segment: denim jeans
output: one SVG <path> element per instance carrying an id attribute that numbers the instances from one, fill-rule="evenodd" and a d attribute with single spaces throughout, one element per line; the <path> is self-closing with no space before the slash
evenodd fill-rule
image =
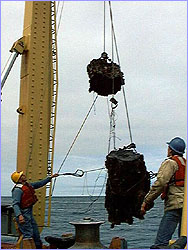
<path id="1" fill-rule="evenodd" d="M 161 221 L 159 227 L 157 235 L 155 242 L 155 245 L 158 246 L 162 245 L 165 246 L 169 244 L 169 240 L 173 239 L 172 238 L 172 236 L 175 231 L 178 224 L 179 222 L 178 235 L 179 236 L 180 236 L 181 222 L 182 212 L 182 208 L 178 209 L 176 209 L 167 211 L 165 212 Z"/>
<path id="2" fill-rule="evenodd" d="M 18 225 L 19 228 L 23 235 L 23 237 L 24 239 L 29 238 L 33 238 L 35 243 L 36 247 L 37 248 L 41 249 L 42 243 L 40 238 L 40 234 L 38 228 L 38 226 L 33 216 L 32 211 L 32 207 L 28 207 L 30 208 L 22 209 L 22 214 L 25 220 L 25 223 L 22 224 L 18 223 Z M 17 218 L 17 223 L 18 221 L 18 219 Z"/>

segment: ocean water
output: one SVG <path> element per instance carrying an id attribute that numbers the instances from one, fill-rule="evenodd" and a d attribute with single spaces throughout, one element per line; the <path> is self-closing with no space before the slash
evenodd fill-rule
<path id="1" fill-rule="evenodd" d="M 75 227 L 68 222 L 78 221 L 86 217 L 90 217 L 96 220 L 101 221 L 105 221 L 105 223 L 100 226 L 100 239 L 101 243 L 107 247 L 109 247 L 112 238 L 117 236 L 122 237 L 127 241 L 129 249 L 148 249 L 154 242 L 155 238 L 161 218 L 163 214 L 163 203 L 159 197 L 155 202 L 155 205 L 146 215 L 144 220 L 134 219 L 134 223 L 130 225 L 124 223 L 115 227 L 114 229 L 110 229 L 110 224 L 108 221 L 108 215 L 106 210 L 104 207 L 105 196 L 99 197 L 93 204 L 93 201 L 98 197 L 80 196 L 72 197 L 52 197 L 51 224 L 49 228 L 44 228 L 41 234 L 41 238 L 44 243 L 49 244 L 44 240 L 45 236 L 51 236 L 60 237 L 64 233 L 70 232 L 75 233 Z M 11 197 L 2 197 L 1 200 L 2 204 L 6 204 L 11 202 Z M 2 236 L 2 241 L 6 240 L 6 242 L 12 242 L 16 241 L 16 238 L 12 237 L 13 238 Z M 178 238 L 177 233 L 177 229 L 174 235 L 174 239 Z"/>

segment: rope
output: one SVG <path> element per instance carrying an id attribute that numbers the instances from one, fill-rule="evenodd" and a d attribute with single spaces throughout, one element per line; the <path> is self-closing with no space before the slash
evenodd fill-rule
<path id="1" fill-rule="evenodd" d="M 111 22 L 111 26 L 114 40 L 116 52 L 117 60 L 118 60 L 118 64 L 120 65 L 120 61 L 119 56 L 117 44 L 115 33 L 113 21 L 113 17 L 112 12 L 111 2 L 109 1 L 110 16 Z"/>
<path id="2" fill-rule="evenodd" d="M 105 169 L 105 167 L 101 167 L 103 168 L 93 169 L 85 171 L 81 169 L 77 169 L 74 173 L 64 173 L 58 174 L 61 176 L 62 175 L 66 176 L 67 175 L 71 175 L 77 177 L 82 177 L 83 175 L 88 173 L 89 172 L 97 171 L 100 170 Z"/>
<path id="3" fill-rule="evenodd" d="M 87 114 L 79 130 L 72 143 L 62 163 L 61 164 L 59 169 L 57 173 L 59 173 L 65 162 L 67 158 L 75 143 L 85 123 L 95 103 L 98 97 L 98 95 L 97 95 Z"/>
<path id="4" fill-rule="evenodd" d="M 59 169 L 57 173 L 59 173 L 64 164 L 74 145 L 91 111 L 98 97 L 98 95 L 97 95 L 93 102 L 80 128 L 71 145 L 64 159 L 61 164 Z M 115 45 L 117 59 L 120 66 L 120 61 L 118 51 L 116 38 L 115 34 L 113 21 L 112 10 L 110 0 L 109 3 L 110 12 L 111 26 L 112 46 L 112 62 L 114 59 L 114 43 Z M 110 149 L 110 147 L 111 134 L 113 133 L 113 137 L 114 147 L 115 148 L 115 122 L 115 114 L 113 106 L 113 104 L 111 104 L 112 109 L 111 110 L 111 114 L 109 110 L 110 120 L 110 133 L 109 140 L 108 153 Z M 126 112 L 128 123 L 129 130 L 131 142 L 132 142 L 132 135 L 130 126 L 130 122 L 128 113 L 128 109 L 124 89 L 123 90 L 124 100 L 125 102 Z M 104 50 L 105 52 L 106 39 L 105 41 L 106 31 L 105 14 L 106 10 L 105 5 L 105 0 L 104 2 Z M 86 212 L 88 212 L 95 201 L 97 201 L 99 197 L 100 197 L 104 187 L 105 183 L 104 181 L 103 186 L 103 187 L 100 192 L 100 193 L 96 199 L 90 204 Z M 104 168 L 95 169 L 84 171 L 83 171 L 87 178 L 87 173 L 94 171 L 101 170 L 105 168 L 103 167 Z M 58 29 L 59 29 L 64 3 L 61 9 L 60 20 L 58 25 Z M 55 187 L 56 179 L 55 177 L 54 184 L 52 190 L 52 195 Z M 114 80 L 113 83 L 112 88 L 112 93 L 114 93 Z M 107 177 L 107 173 L 105 179 L 105 181 Z M 96 181 L 97 181 L 99 177 L 98 177 Z"/>
<path id="5" fill-rule="evenodd" d="M 154 171 L 149 171 L 150 179 L 152 179 L 156 177 L 157 175 L 157 173 L 152 172 Z"/>
<path id="6" fill-rule="evenodd" d="M 133 141 L 131 129 L 129 115 L 128 111 L 128 107 L 126 99 L 124 87 L 122 88 L 123 90 L 124 103 L 125 105 L 126 113 L 128 125 L 129 133 L 131 144 Z"/>
<path id="7" fill-rule="evenodd" d="M 83 127 L 92 109 L 98 97 L 98 95 L 97 95 L 94 100 L 84 120 L 82 124 L 81 125 L 81 126 L 74 139 L 66 155 L 61 164 L 59 169 L 58 169 L 57 173 L 59 173 L 65 162 L 73 147 L 77 139 L 80 134 Z M 56 179 L 56 178 L 55 178 L 52 190 L 52 195 L 55 187 Z"/>
<path id="8" fill-rule="evenodd" d="M 90 170 L 85 172 L 86 174 L 84 182 L 83 190 L 82 194 L 84 194 L 84 189 L 86 185 L 86 187 L 88 196 L 91 198 L 92 198 L 96 187 L 97 182 L 103 169 L 106 169 L 104 167 L 102 168 Z M 88 172 L 94 171 L 98 171 L 96 170 L 101 170 L 98 175 L 95 181 L 95 184 L 91 195 L 89 192 L 87 178 L 88 174 L 87 176 Z"/>
<path id="9" fill-rule="evenodd" d="M 89 212 L 93 204 L 98 200 L 102 193 L 106 182 L 107 176 L 107 172 L 105 175 L 105 179 L 103 185 L 99 194 L 96 199 L 93 200 L 89 205 L 87 209 L 84 213 L 85 213 Z"/>
<path id="10" fill-rule="evenodd" d="M 85 171 L 82 172 L 87 173 L 91 172 L 105 169 L 105 167 L 103 167 L 101 168 L 93 169 Z"/>
<path id="11" fill-rule="evenodd" d="M 95 116 L 96 114 L 96 106 L 94 104 L 93 110 Z M 93 102 L 95 98 L 95 92 L 93 92 Z"/>
<path id="12" fill-rule="evenodd" d="M 105 6 L 105 0 L 104 2 L 104 51 L 103 49 L 104 53 L 106 48 L 105 47 L 105 43 L 106 29 L 105 16 L 106 14 L 105 15 L 106 11 L 106 7 L 105 9 L 106 4 Z"/>
<path id="13" fill-rule="evenodd" d="M 58 1 L 57 6 L 56 10 L 57 8 L 56 13 L 56 17 L 58 14 L 60 1 Z"/>
<path id="14" fill-rule="evenodd" d="M 143 175 L 145 176 L 131 187 L 130 188 L 126 190 L 126 194 L 136 186 L 142 182 L 146 177 L 146 175 Z"/>
<path id="15" fill-rule="evenodd" d="M 64 7 L 64 1 L 63 1 L 60 14 L 59 21 L 57 29 L 57 35 L 60 27 L 62 15 Z M 58 8 L 59 6 L 59 1 L 58 3 Z"/>
<path id="16" fill-rule="evenodd" d="M 99 194 L 89 205 L 86 211 L 83 212 L 86 213 L 90 211 L 93 204 L 98 200 L 101 195 L 104 188 L 104 186 L 106 182 L 107 177 L 107 173 L 106 173 L 104 182 L 101 190 Z M 140 180 L 137 182 L 132 186 L 128 189 L 126 191 L 126 196 L 127 194 L 127 193 L 131 191 L 134 187 L 141 183 L 146 177 L 146 175 L 144 175 L 144 177 Z M 157 175 L 157 173 L 153 173 L 151 170 L 149 173 L 149 178 L 147 179 L 152 179 L 156 177 Z M 105 169 L 105 167 L 97 169 L 96 169 L 85 171 L 86 173 L 89 172 L 99 170 Z M 98 176 L 95 182 L 96 183 L 99 178 L 99 176 Z M 88 191 L 89 196 L 92 197 L 89 193 Z M 96 186 L 95 184 L 94 188 L 95 190 L 95 186 Z"/>
<path id="17" fill-rule="evenodd" d="M 108 151 L 107 151 L 109 155 L 110 150 L 111 138 L 111 132 L 112 134 L 111 127 L 111 114 L 109 104 L 109 102 L 107 98 L 108 112 L 108 113 L 110 121 L 110 128 L 108 142 Z"/>
<path id="18" fill-rule="evenodd" d="M 126 193 L 127 193 L 140 183 L 146 178 L 146 173 L 143 178 L 140 180 L 127 190 L 126 189 Z M 149 178 L 146 179 L 152 179 L 156 177 L 157 175 L 157 173 L 153 173 L 151 170 L 149 173 Z"/>
<path id="19" fill-rule="evenodd" d="M 127 189 L 125 194 L 126 196 L 128 192 L 129 192 L 135 187 L 139 184 L 144 181 L 145 178 L 147 180 L 155 178 L 157 175 L 157 173 L 153 173 L 152 171 L 149 172 L 149 176 L 150 177 L 146 178 L 146 174 L 145 173 L 144 177 L 134 184 L 128 189 Z"/>
<path id="20" fill-rule="evenodd" d="M 69 175 L 76 177 L 82 177 L 84 175 L 84 171 L 80 169 L 78 169 L 73 173 L 62 173 L 58 175 L 61 176 L 71 176 Z"/>
<path id="21" fill-rule="evenodd" d="M 9 62 L 12 55 L 11 53 L 10 55 L 1 73 L 1 78 L 2 76 L 2 75 L 4 72 L 8 63 Z"/>
<path id="22" fill-rule="evenodd" d="M 119 66 L 120 66 L 120 59 L 119 55 L 118 50 L 117 42 L 114 28 L 113 19 L 112 11 L 111 2 L 109 1 L 110 16 L 111 22 L 112 31 L 115 45 L 117 58 Z M 129 135 L 131 143 L 133 142 L 133 139 L 131 129 L 130 120 L 129 115 L 127 102 L 125 93 L 124 86 L 122 87 L 123 91 L 123 95 L 124 101 L 126 112 L 127 119 L 128 125 Z"/>
<path id="23" fill-rule="evenodd" d="M 115 113 L 113 109 L 113 107 L 111 112 L 110 119 L 110 130 L 109 139 L 108 154 L 110 151 L 110 142 L 112 137 L 113 139 L 113 148 L 116 149 L 116 145 L 115 138 L 116 140 L 115 126 L 116 128 L 115 119 Z"/>
<path id="24" fill-rule="evenodd" d="M 110 152 L 110 148 L 111 140 L 113 137 L 114 150 L 116 150 L 116 138 L 120 140 L 122 140 L 116 136 L 115 127 L 116 129 L 116 120 L 118 120 L 114 118 L 117 116 L 117 115 L 115 111 L 115 109 L 118 105 L 118 101 L 116 104 L 115 101 L 117 101 L 113 98 L 110 99 L 111 103 L 111 113 L 110 110 L 108 99 L 107 98 L 108 113 L 110 121 L 110 129 L 108 143 L 108 153 Z"/>

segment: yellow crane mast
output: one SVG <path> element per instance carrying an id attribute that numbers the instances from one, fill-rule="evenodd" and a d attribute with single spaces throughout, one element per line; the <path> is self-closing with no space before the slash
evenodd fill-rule
<path id="1" fill-rule="evenodd" d="M 56 21 L 55 2 L 49 1 L 25 1 L 25 11 L 23 32 L 23 36 L 22 40 L 24 45 L 24 51 L 22 55 L 21 67 L 20 98 L 19 107 L 17 110 L 19 114 L 18 131 L 17 160 L 17 171 L 23 170 L 26 175 L 29 182 L 32 182 L 44 179 L 46 177 L 51 175 L 53 171 L 53 159 L 55 132 L 56 114 L 56 108 L 58 88 L 57 50 L 56 37 Z M 51 189 L 51 184 L 37 191 L 38 202 L 34 207 L 34 214 L 41 229 L 44 225 L 46 196 L 49 196 L 49 205 L 48 214 L 50 219 Z M 14 51 L 14 45 L 12 49 Z"/>

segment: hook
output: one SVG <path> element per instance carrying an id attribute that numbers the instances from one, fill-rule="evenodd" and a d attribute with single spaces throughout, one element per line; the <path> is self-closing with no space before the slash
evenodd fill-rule
<path id="1" fill-rule="evenodd" d="M 67 175 L 71 175 L 75 177 L 82 177 L 84 175 L 84 171 L 80 169 L 78 169 L 73 173 L 63 173 L 59 174 L 59 176 L 64 175 L 64 176 Z"/>

